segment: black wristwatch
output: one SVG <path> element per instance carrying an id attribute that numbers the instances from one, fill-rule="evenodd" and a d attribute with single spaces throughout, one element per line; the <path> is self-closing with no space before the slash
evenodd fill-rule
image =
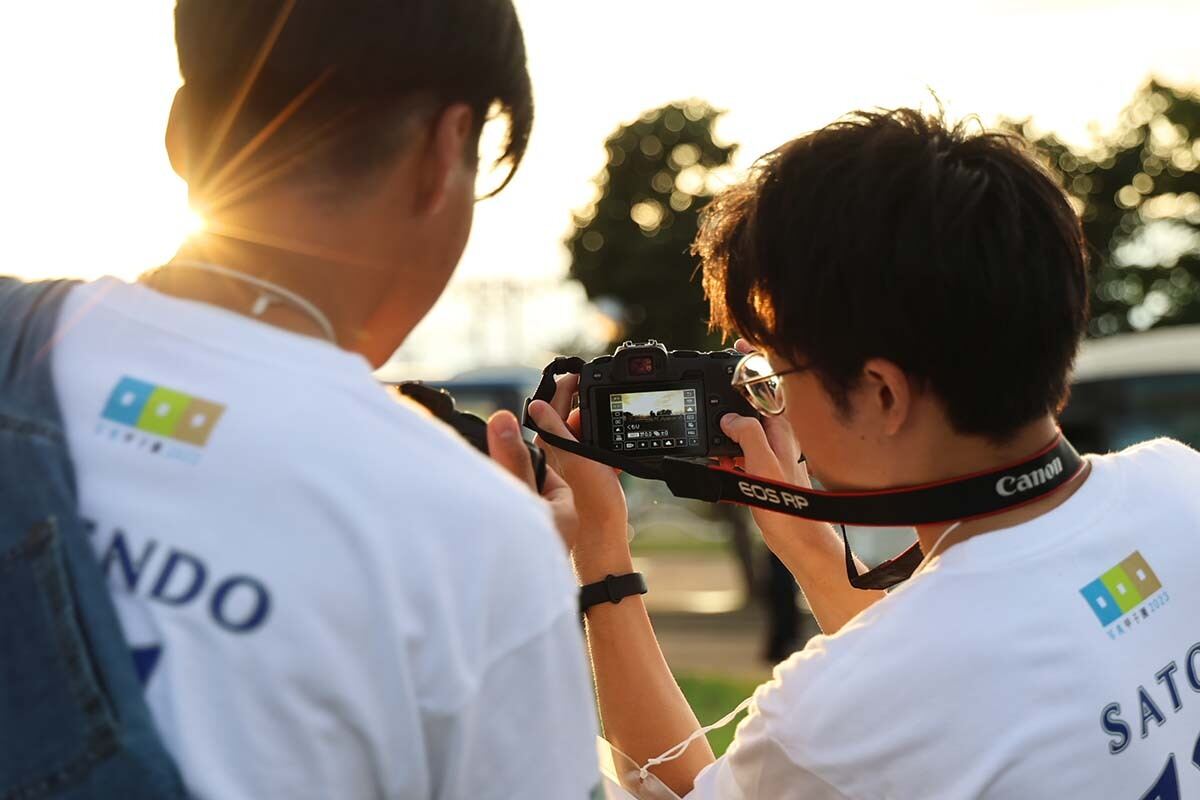
<path id="1" fill-rule="evenodd" d="M 618 576 L 607 575 L 603 580 L 582 586 L 579 593 L 579 605 L 581 614 L 594 605 L 606 602 L 617 604 L 625 597 L 637 594 L 645 594 L 648 590 L 644 577 L 641 573 L 636 572 Z"/>

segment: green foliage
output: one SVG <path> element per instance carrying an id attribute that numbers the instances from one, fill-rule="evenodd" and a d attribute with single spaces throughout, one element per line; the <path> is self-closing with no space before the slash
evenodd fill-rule
<path id="1" fill-rule="evenodd" d="M 1103 336 L 1162 324 L 1200 323 L 1200 95 L 1151 81 L 1141 88 L 1123 112 L 1115 131 L 1097 140 L 1087 152 L 1074 151 L 1052 134 L 1034 135 L 1030 119 L 1008 125 L 1025 135 L 1046 155 L 1052 167 L 1061 174 L 1082 215 L 1084 230 L 1092 255 L 1092 314 L 1089 335 Z"/>
<path id="2" fill-rule="evenodd" d="M 720 340 L 706 332 L 707 308 L 696 272 L 697 262 L 689 250 L 697 232 L 699 210 L 710 195 L 711 174 L 728 164 L 737 146 L 723 144 L 714 139 L 713 128 L 721 113 L 700 100 L 668 104 L 643 114 L 635 123 L 620 126 L 606 141 L 608 164 L 595 180 L 599 199 L 574 216 L 574 228 L 567 241 L 571 256 L 570 275 L 581 283 L 590 299 L 616 301 L 622 316 L 618 340 L 656 338 L 672 347 L 715 347 Z"/>

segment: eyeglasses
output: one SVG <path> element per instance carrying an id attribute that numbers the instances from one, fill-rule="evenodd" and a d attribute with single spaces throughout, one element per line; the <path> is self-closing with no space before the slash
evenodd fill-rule
<path id="1" fill-rule="evenodd" d="M 804 371 L 808 367 L 797 367 L 772 373 L 770 363 L 761 352 L 752 352 L 745 355 L 738 363 L 734 370 L 731 385 L 742 393 L 756 410 L 764 415 L 775 416 L 781 414 L 785 408 L 784 387 L 781 379 L 784 375 Z"/>

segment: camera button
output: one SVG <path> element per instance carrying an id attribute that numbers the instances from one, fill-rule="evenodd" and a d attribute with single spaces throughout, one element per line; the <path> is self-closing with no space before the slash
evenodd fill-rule
<path id="1" fill-rule="evenodd" d="M 714 406 L 718 404 L 720 400 L 719 396 L 713 395 L 708 398 L 708 403 L 710 406 Z"/>
<path id="2" fill-rule="evenodd" d="M 725 443 L 725 437 L 717 435 L 712 438 L 712 445 L 718 445 Z"/>

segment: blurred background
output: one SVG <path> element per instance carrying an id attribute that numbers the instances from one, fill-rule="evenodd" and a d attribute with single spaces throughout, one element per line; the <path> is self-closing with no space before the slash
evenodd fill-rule
<path id="1" fill-rule="evenodd" d="M 1022 132 L 1061 176 L 1082 216 L 1093 255 L 1093 316 L 1063 425 L 1080 449 L 1101 452 L 1155 435 L 1170 435 L 1200 447 L 1200 47 L 1200 2 L 1189 0 L 916 0 L 806 4 L 759 0 L 732 3 L 703 0 L 516 0 L 526 34 L 538 112 L 529 152 L 512 185 L 477 208 L 475 229 L 461 266 L 445 297 L 379 375 L 386 380 L 421 378 L 448 385 L 468 411 L 515 408 L 534 385 L 541 366 L 559 352 L 595 356 L 625 339 L 655 338 L 679 349 L 724 346 L 706 333 L 706 311 L 688 250 L 705 200 L 772 148 L 853 108 L 944 105 L 949 116 Z M 43 0 L 0 8 L 0 201 L 1 271 L 26 277 L 115 275 L 127 279 L 169 259 L 181 240 L 204 224 L 188 209 L 185 188 L 170 170 L 161 139 L 177 78 L 170 0 L 107 3 Z M 657 484 L 629 482 L 631 529 L 637 562 L 654 590 L 647 596 L 668 657 L 705 722 L 723 714 L 816 631 L 789 577 L 767 556 L 744 512 L 671 499 Z M 852 531 L 856 549 L 873 562 L 911 542 L 910 531 Z"/>

